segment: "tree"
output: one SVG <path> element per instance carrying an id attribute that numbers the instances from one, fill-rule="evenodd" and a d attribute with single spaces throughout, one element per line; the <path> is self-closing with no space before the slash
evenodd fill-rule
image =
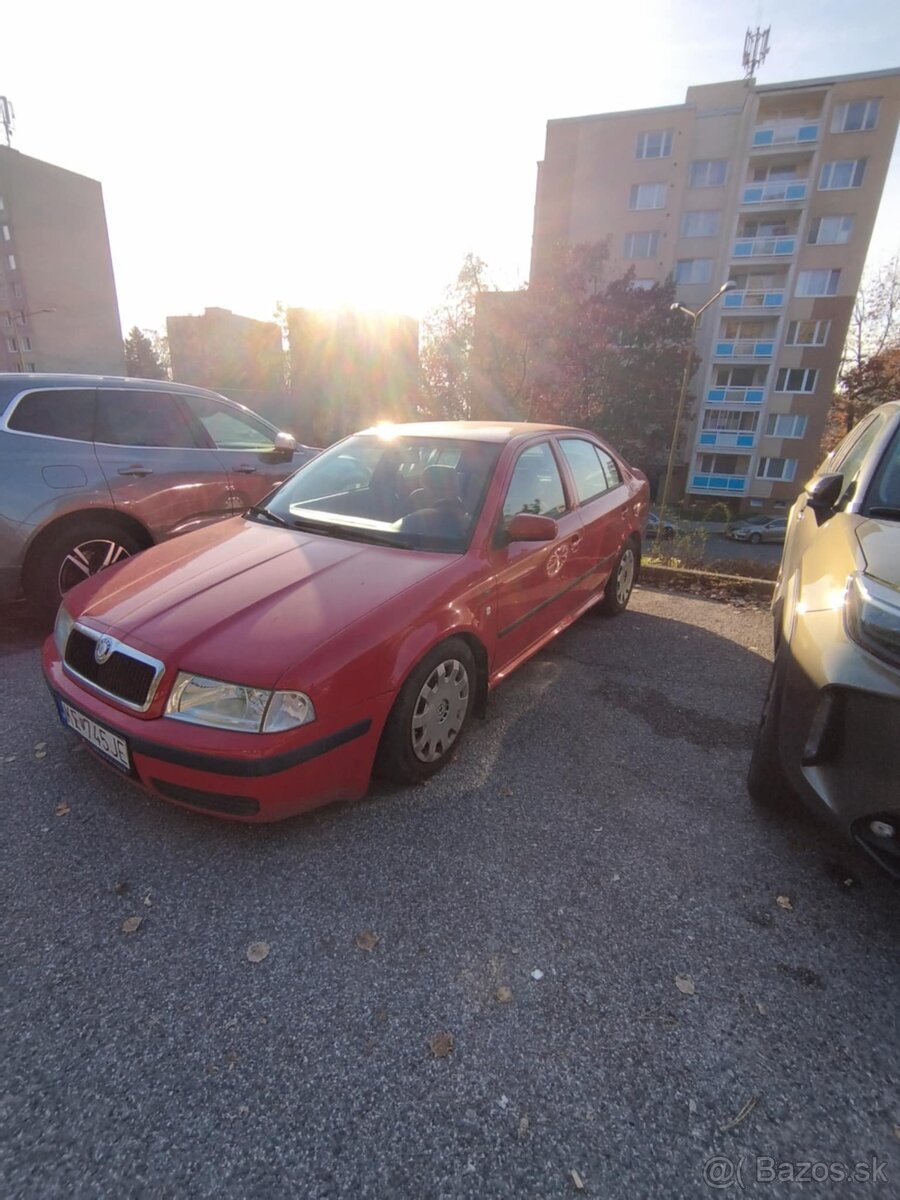
<path id="1" fill-rule="evenodd" d="M 434 419 L 467 419 L 473 409 L 473 370 L 472 355 L 474 338 L 476 305 L 479 294 L 490 289 L 486 281 L 487 265 L 470 251 L 465 258 L 454 285 L 446 290 L 444 303 L 423 320 L 421 354 L 422 386 L 421 392 L 424 414 Z"/>
<path id="2" fill-rule="evenodd" d="M 124 342 L 126 370 L 127 376 L 150 379 L 165 379 L 169 378 L 168 367 L 168 355 L 166 339 L 151 330 L 149 334 L 134 325 Z"/>
<path id="3" fill-rule="evenodd" d="M 900 259 L 895 258 L 867 273 L 859 290 L 851 317 L 839 375 L 839 387 L 832 401 L 823 438 L 823 451 L 829 451 L 873 408 L 898 395 L 900 361 Z"/>

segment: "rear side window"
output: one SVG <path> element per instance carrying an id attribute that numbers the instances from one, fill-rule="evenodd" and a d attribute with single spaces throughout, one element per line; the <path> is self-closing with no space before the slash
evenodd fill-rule
<path id="1" fill-rule="evenodd" d="M 612 484 L 607 482 L 607 476 L 599 456 L 598 448 L 592 443 L 581 439 L 567 438 L 560 440 L 560 445 L 574 478 L 578 501 L 584 503 L 606 492 Z"/>
<path id="2" fill-rule="evenodd" d="M 6 424 L 10 430 L 77 441 L 93 441 L 95 389 L 52 389 L 32 392 L 21 398 Z"/>
<path id="3" fill-rule="evenodd" d="M 96 441 L 100 443 L 136 447 L 195 448 L 196 444 L 190 425 L 172 394 L 147 390 L 99 389 L 97 402 Z"/>
<path id="4" fill-rule="evenodd" d="M 182 399 L 201 423 L 217 449 L 228 450 L 258 450 L 269 451 L 273 449 L 274 441 L 271 429 L 243 412 L 204 396 L 184 394 Z"/>
<path id="5" fill-rule="evenodd" d="M 613 457 L 603 450 L 598 448 L 597 452 L 602 463 L 607 477 L 609 487 L 614 488 L 622 483 L 622 478 L 618 467 Z"/>

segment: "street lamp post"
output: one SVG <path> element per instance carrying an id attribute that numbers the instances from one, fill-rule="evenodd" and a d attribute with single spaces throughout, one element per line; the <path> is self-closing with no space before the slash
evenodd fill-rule
<path id="1" fill-rule="evenodd" d="M 687 349 L 667 466 L 659 508 L 659 536 L 662 536 L 663 525 L 670 488 L 679 434 L 694 354 L 696 331 L 702 314 L 725 293 L 734 289 L 737 284 L 729 279 L 695 312 L 676 302 L 670 305 L 670 311 L 681 311 L 692 319 L 691 334 Z"/>

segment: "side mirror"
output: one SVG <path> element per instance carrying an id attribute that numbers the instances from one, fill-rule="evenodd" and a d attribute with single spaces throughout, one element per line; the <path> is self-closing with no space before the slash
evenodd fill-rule
<path id="1" fill-rule="evenodd" d="M 807 506 L 818 512 L 830 512 L 838 502 L 843 492 L 843 476 L 839 474 L 823 474 L 814 479 L 806 486 Z"/>
<path id="2" fill-rule="evenodd" d="M 555 520 L 548 517 L 527 513 L 517 513 L 509 522 L 506 528 L 506 541 L 511 542 L 544 542 L 554 540 L 558 535 L 558 526 Z"/>
<path id="3" fill-rule="evenodd" d="M 294 436 L 285 432 L 280 432 L 276 434 L 274 445 L 276 450 L 292 455 L 297 450 L 297 442 Z"/>

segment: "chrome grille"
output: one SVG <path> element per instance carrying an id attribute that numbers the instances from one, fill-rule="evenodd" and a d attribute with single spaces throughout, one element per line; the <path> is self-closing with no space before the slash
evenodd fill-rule
<path id="1" fill-rule="evenodd" d="M 101 635 L 77 624 L 72 630 L 66 643 L 64 661 L 68 672 L 92 688 L 119 701 L 129 707 L 142 711 L 149 706 L 163 670 L 163 664 L 111 638 L 111 650 L 104 662 L 98 662 L 94 651 Z"/>

